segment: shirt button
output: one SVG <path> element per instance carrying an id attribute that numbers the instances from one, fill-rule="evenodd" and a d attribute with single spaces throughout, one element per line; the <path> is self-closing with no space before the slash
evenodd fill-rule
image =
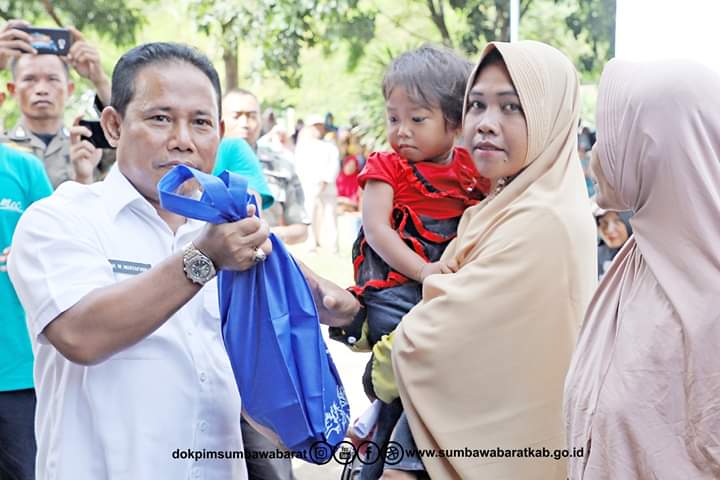
<path id="1" fill-rule="evenodd" d="M 204 383 L 206 381 L 207 377 L 207 376 L 205 372 L 201 372 L 199 376 L 200 381 Z"/>
<path id="2" fill-rule="evenodd" d="M 188 330 L 187 329 L 186 333 L 188 336 L 192 336 L 192 331 Z"/>
<path id="3" fill-rule="evenodd" d="M 193 473 L 192 474 L 193 478 L 200 478 L 201 472 L 200 474 L 200 470 L 196 469 L 193 469 Z"/>
<path id="4" fill-rule="evenodd" d="M 200 421 L 199 427 L 202 432 L 206 432 L 208 428 L 208 426 L 207 422 L 203 421 L 201 423 Z"/>
<path id="5" fill-rule="evenodd" d="M 358 341 L 357 340 L 354 336 L 349 336 L 347 340 L 349 344 L 353 345 L 354 344 Z"/>

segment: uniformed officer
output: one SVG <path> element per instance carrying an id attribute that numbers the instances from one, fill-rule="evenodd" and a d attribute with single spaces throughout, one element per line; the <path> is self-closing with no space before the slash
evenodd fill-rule
<path id="1" fill-rule="evenodd" d="M 108 104 L 110 95 L 110 81 L 102 69 L 98 50 L 86 42 L 80 32 L 71 28 L 73 43 L 67 57 L 46 54 L 38 55 L 32 46 L 30 36 L 17 28 L 30 26 L 27 22 L 14 20 L 7 23 L 0 32 L 0 68 L 10 68 L 13 80 L 7 84 L 8 92 L 16 99 L 22 115 L 17 124 L 4 134 L 2 140 L 17 149 L 31 153 L 42 160 L 54 187 L 67 180 L 73 180 L 83 183 L 91 183 L 100 174 L 95 169 L 104 153 L 80 137 L 92 134 L 88 129 L 77 124 L 78 118 L 69 129 L 63 125 L 66 99 L 74 92 L 74 85 L 69 74 L 69 64 L 81 76 L 90 80 L 94 85 L 101 102 Z M 103 165 L 109 166 L 110 158 L 104 158 Z"/>

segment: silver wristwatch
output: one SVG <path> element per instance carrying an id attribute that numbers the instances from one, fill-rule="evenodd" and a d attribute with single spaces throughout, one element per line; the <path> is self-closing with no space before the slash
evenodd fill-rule
<path id="1" fill-rule="evenodd" d="M 195 247 L 192 242 L 183 248 L 183 257 L 184 271 L 188 279 L 197 284 L 203 285 L 213 278 L 217 274 L 212 260 Z"/>

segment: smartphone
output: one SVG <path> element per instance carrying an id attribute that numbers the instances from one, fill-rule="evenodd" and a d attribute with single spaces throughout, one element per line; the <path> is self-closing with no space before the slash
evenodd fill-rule
<path id="1" fill-rule="evenodd" d="M 89 129 L 93 134 L 89 137 L 83 136 L 82 138 L 91 142 L 96 148 L 111 149 L 115 148 L 108 143 L 99 121 L 79 120 L 79 125 L 83 126 Z"/>
<path id="2" fill-rule="evenodd" d="M 51 54 L 63 56 L 68 54 L 71 44 L 71 32 L 67 29 L 53 28 L 19 27 L 18 30 L 27 32 L 31 37 L 31 41 L 32 47 L 36 50 L 38 54 Z"/>

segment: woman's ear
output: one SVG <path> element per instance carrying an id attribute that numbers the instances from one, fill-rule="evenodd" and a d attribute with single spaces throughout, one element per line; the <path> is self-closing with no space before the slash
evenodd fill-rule
<path id="1" fill-rule="evenodd" d="M 119 142 L 122 120 L 121 116 L 113 107 L 109 106 L 104 108 L 100 118 L 100 122 L 108 142 L 112 147 L 116 148 Z"/>

